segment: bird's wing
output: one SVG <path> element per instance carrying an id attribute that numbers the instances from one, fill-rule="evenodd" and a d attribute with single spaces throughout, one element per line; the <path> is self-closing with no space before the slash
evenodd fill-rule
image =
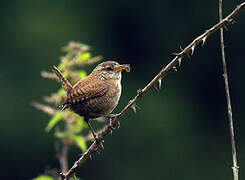
<path id="1" fill-rule="evenodd" d="M 69 107 L 73 104 L 83 103 L 87 101 L 89 101 L 96 98 L 104 96 L 109 90 L 109 86 L 108 84 L 96 81 L 96 83 L 90 82 L 88 84 L 81 87 L 82 86 L 77 86 L 77 87 L 72 89 L 72 91 L 68 94 L 66 99 L 62 105 L 64 110 Z"/>

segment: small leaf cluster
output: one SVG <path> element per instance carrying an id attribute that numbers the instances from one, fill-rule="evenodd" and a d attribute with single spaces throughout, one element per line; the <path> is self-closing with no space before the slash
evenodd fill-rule
<path id="1" fill-rule="evenodd" d="M 49 120 L 45 129 L 46 132 L 54 132 L 54 136 L 58 139 L 61 145 L 69 146 L 74 145 L 79 148 L 80 148 L 82 152 L 86 151 L 87 147 L 87 141 L 91 140 L 90 134 L 86 134 L 85 132 L 89 132 L 87 124 L 84 122 L 83 118 L 72 112 L 68 110 L 62 111 L 58 108 L 63 101 L 66 96 L 66 92 L 61 86 L 61 84 L 59 80 L 53 72 L 46 72 L 44 71 L 40 74 L 45 78 L 56 80 L 59 82 L 61 88 L 60 88 L 49 96 L 44 97 L 44 101 L 48 104 L 33 103 L 33 106 L 51 116 L 50 120 Z M 97 56 L 93 57 L 89 51 L 90 50 L 89 46 L 80 43 L 74 42 L 70 42 L 67 46 L 62 48 L 64 55 L 60 58 L 60 62 L 57 67 L 62 72 L 63 76 L 69 80 L 73 84 L 82 78 L 87 77 L 87 71 L 83 70 L 85 66 L 95 63 L 103 58 L 101 56 Z M 40 180 L 45 179 L 50 180 L 54 179 L 50 176 L 42 175 L 33 180 Z"/>

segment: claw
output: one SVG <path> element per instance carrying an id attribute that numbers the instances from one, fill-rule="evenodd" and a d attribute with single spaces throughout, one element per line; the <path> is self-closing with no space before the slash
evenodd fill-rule
<path id="1" fill-rule="evenodd" d="M 112 123 L 114 123 L 112 119 L 111 120 L 110 118 L 109 127 L 111 131 L 111 135 L 112 134 L 112 130 L 116 129 L 117 127 L 117 130 L 120 126 L 120 122 L 119 121 L 115 122 L 117 123 L 115 127 L 115 124 Z"/>

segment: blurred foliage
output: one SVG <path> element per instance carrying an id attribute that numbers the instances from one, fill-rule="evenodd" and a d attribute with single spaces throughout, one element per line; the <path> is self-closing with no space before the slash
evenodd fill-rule
<path id="1" fill-rule="evenodd" d="M 32 179 L 33 180 L 54 180 L 54 178 L 50 176 L 45 175 L 41 175 L 37 177 Z"/>
<path id="2" fill-rule="evenodd" d="M 45 175 L 41 175 L 37 177 L 32 179 L 33 180 L 54 180 L 56 179 L 50 176 Z M 82 179 L 75 177 L 71 177 L 70 180 L 82 180 Z"/>
<path id="3" fill-rule="evenodd" d="M 59 140 L 53 137 L 57 127 L 64 128 L 65 122 L 61 119 L 48 134 L 44 129 L 48 126 L 48 120 L 52 118 L 30 106 L 30 102 L 34 100 L 42 103 L 42 97 L 58 90 L 60 83 L 42 78 L 39 72 L 43 70 L 50 70 L 52 66 L 59 65 L 60 47 L 72 40 L 86 43 L 93 47 L 86 53 L 95 54 L 103 54 L 105 60 L 115 60 L 121 63 L 130 63 L 133 70 L 129 73 L 124 73 L 122 80 L 122 94 L 118 105 L 114 112 L 119 112 L 136 93 L 137 89 L 144 87 L 172 58 L 172 52 L 179 52 L 179 46 L 183 47 L 218 21 L 218 1 L 188 0 L 183 1 L 175 0 L 158 1 L 124 0 L 114 1 L 42 0 L 31 1 L 27 0 L 2 0 L 0 8 L 0 60 L 1 64 L 0 77 L 1 86 L 0 101 L 1 120 L 0 133 L 1 179 L 14 180 L 30 179 L 59 165 L 54 146 L 55 142 Z M 136 114 L 129 112 L 123 119 L 119 131 L 114 131 L 113 136 L 105 139 L 105 149 L 100 156 L 96 155 L 78 170 L 77 175 L 85 180 L 102 179 L 150 179 L 159 180 L 164 179 L 185 180 L 196 179 L 200 180 L 213 179 L 232 180 L 232 163 L 229 130 L 226 108 L 219 39 L 219 31 L 208 37 L 205 46 L 196 48 L 194 54 L 190 60 L 184 59 L 178 72 L 173 72 L 163 79 L 161 91 L 152 90 L 137 104 L 140 108 Z M 245 110 L 245 86 L 243 78 L 243 73 L 245 65 L 244 56 L 244 45 L 245 13 L 243 10 L 236 19 L 236 23 L 227 27 L 228 31 L 224 30 L 234 121 L 234 126 L 237 145 L 238 163 L 241 167 L 240 174 L 240 179 L 244 179 L 245 175 L 244 167 L 245 161 Z M 69 165 L 71 166 L 81 153 L 81 149 L 75 145 L 69 149 Z M 231 12 L 238 4 L 245 0 L 224 1 L 224 16 Z M 83 70 L 88 73 L 92 70 L 95 64 L 74 70 Z M 61 94 L 56 104 L 50 103 L 51 107 L 56 110 L 63 98 Z"/>
<path id="4" fill-rule="evenodd" d="M 91 134 L 87 135 L 83 132 L 88 128 L 87 124 L 83 120 L 83 118 L 76 114 L 68 110 L 62 111 L 57 110 L 51 106 L 57 106 L 64 100 L 66 91 L 62 88 L 57 90 L 57 92 L 50 94 L 52 96 L 44 97 L 44 101 L 52 105 L 46 105 L 38 103 L 33 103 L 34 107 L 50 115 L 51 117 L 45 129 L 47 133 L 48 132 L 55 128 L 54 136 L 59 139 L 61 144 L 68 147 L 72 145 L 76 145 L 82 152 L 86 151 L 87 147 L 87 140 L 89 142 Z M 61 61 L 57 68 L 62 72 L 65 77 L 69 79 L 73 82 L 75 82 L 82 78 L 86 77 L 87 73 L 83 70 L 80 69 L 89 64 L 92 64 L 102 59 L 100 56 L 92 57 L 89 51 L 89 46 L 79 43 L 74 42 L 70 42 L 67 46 L 62 48 L 66 55 L 60 58 Z M 45 78 L 59 80 L 54 73 L 46 72 L 41 72 L 42 76 Z M 54 178 L 44 175 L 39 176 L 33 180 L 51 180 Z M 80 71 L 75 69 L 79 67 Z M 59 123 L 63 121 L 63 124 Z M 66 152 L 65 156 L 68 156 Z M 65 157 L 66 160 L 69 157 Z"/>

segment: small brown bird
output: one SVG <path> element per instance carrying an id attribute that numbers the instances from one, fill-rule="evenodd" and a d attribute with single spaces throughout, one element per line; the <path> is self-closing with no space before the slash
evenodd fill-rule
<path id="1" fill-rule="evenodd" d="M 121 72 L 125 69 L 128 73 L 130 70 L 130 66 L 126 64 L 122 65 L 114 61 L 107 61 L 100 64 L 86 77 L 80 80 L 73 86 L 69 82 L 54 65 L 53 70 L 62 82 L 62 85 L 68 95 L 62 105 L 62 110 L 69 109 L 79 115 L 84 117 L 84 119 L 91 131 L 96 141 L 97 137 L 89 121 L 91 118 L 95 118 L 103 116 L 106 117 L 113 117 L 109 115 L 117 105 L 121 94 Z"/>

